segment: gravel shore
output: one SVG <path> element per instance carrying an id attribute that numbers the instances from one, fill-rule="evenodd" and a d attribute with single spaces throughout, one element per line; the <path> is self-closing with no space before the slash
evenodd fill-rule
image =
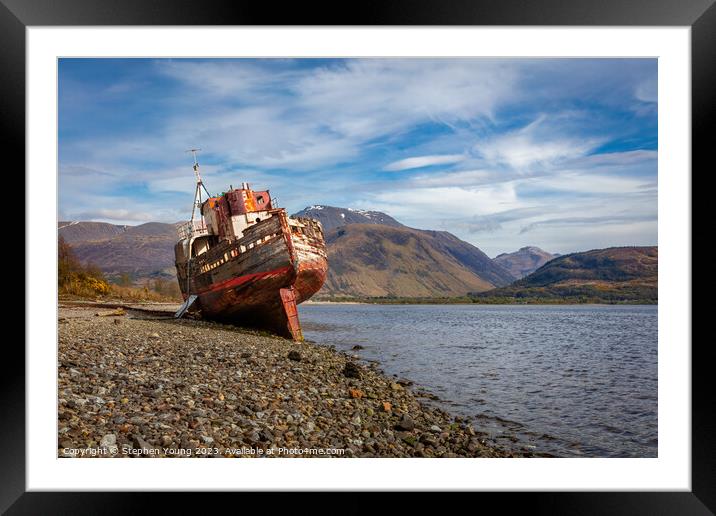
<path id="1" fill-rule="evenodd" d="M 425 403 L 408 387 L 409 382 L 383 376 L 375 364 L 367 365 L 334 349 L 309 342 L 298 343 L 273 336 L 209 322 L 152 317 L 131 311 L 114 313 L 111 308 L 66 306 L 61 303 L 59 313 L 59 344 L 58 457 L 512 457 L 514 453 L 485 445 L 484 437 L 465 422 Z"/>

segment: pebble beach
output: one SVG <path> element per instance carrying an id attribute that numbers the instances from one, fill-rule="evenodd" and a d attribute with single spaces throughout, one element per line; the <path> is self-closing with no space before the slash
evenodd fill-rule
<path id="1" fill-rule="evenodd" d="M 358 357 L 307 341 L 295 342 L 263 333 L 209 322 L 153 315 L 115 307 L 80 306 L 59 303 L 58 398 L 58 457 L 134 457 L 149 458 L 172 457 L 283 457 L 341 458 L 350 457 L 513 457 L 522 455 L 495 447 L 465 421 L 429 404 L 429 395 L 407 381 L 382 374 L 379 364 L 362 362 Z"/>

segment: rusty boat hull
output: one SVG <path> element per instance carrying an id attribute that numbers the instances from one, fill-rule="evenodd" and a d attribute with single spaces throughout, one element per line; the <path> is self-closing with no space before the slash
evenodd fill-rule
<path id="1" fill-rule="evenodd" d="M 246 229 L 241 238 L 222 240 L 209 245 L 211 239 L 210 235 L 180 241 L 175 248 L 178 280 L 185 300 L 191 295 L 197 295 L 202 318 L 242 326 L 263 329 L 294 340 L 303 340 L 297 308 L 298 304 L 308 299 L 321 288 L 326 278 L 328 265 L 322 228 L 318 222 L 310 219 L 290 218 L 282 208 L 271 211 L 270 216 Z M 193 257 L 191 250 L 203 248 L 202 238 L 207 239 L 207 250 Z"/>

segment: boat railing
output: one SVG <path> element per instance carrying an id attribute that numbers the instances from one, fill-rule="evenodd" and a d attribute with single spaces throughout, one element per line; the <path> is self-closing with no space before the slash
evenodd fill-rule
<path id="1" fill-rule="evenodd" d="M 206 272 L 220 265 L 249 251 L 272 241 L 276 238 L 281 236 L 281 224 L 278 218 L 271 217 L 244 230 L 244 236 L 239 239 L 228 241 L 224 241 L 212 247 L 206 252 L 196 256 L 193 262 L 193 267 L 200 272 Z"/>
<path id="2" fill-rule="evenodd" d="M 180 225 L 177 229 L 178 234 L 181 239 L 186 239 L 199 236 L 208 235 L 208 229 L 204 221 L 200 220 L 189 221 Z"/>

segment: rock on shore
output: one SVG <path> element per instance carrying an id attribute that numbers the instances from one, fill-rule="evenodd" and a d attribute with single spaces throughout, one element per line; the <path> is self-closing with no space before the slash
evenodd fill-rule
<path id="1" fill-rule="evenodd" d="M 436 408 L 424 406 L 411 391 L 371 368 L 331 349 L 308 342 L 299 343 L 228 326 L 190 320 L 122 318 L 119 325 L 113 317 L 94 317 L 96 309 L 60 307 L 59 335 L 58 456 L 103 457 L 310 457 L 505 457 L 513 453 L 485 445 L 482 436 L 467 425 Z"/>

